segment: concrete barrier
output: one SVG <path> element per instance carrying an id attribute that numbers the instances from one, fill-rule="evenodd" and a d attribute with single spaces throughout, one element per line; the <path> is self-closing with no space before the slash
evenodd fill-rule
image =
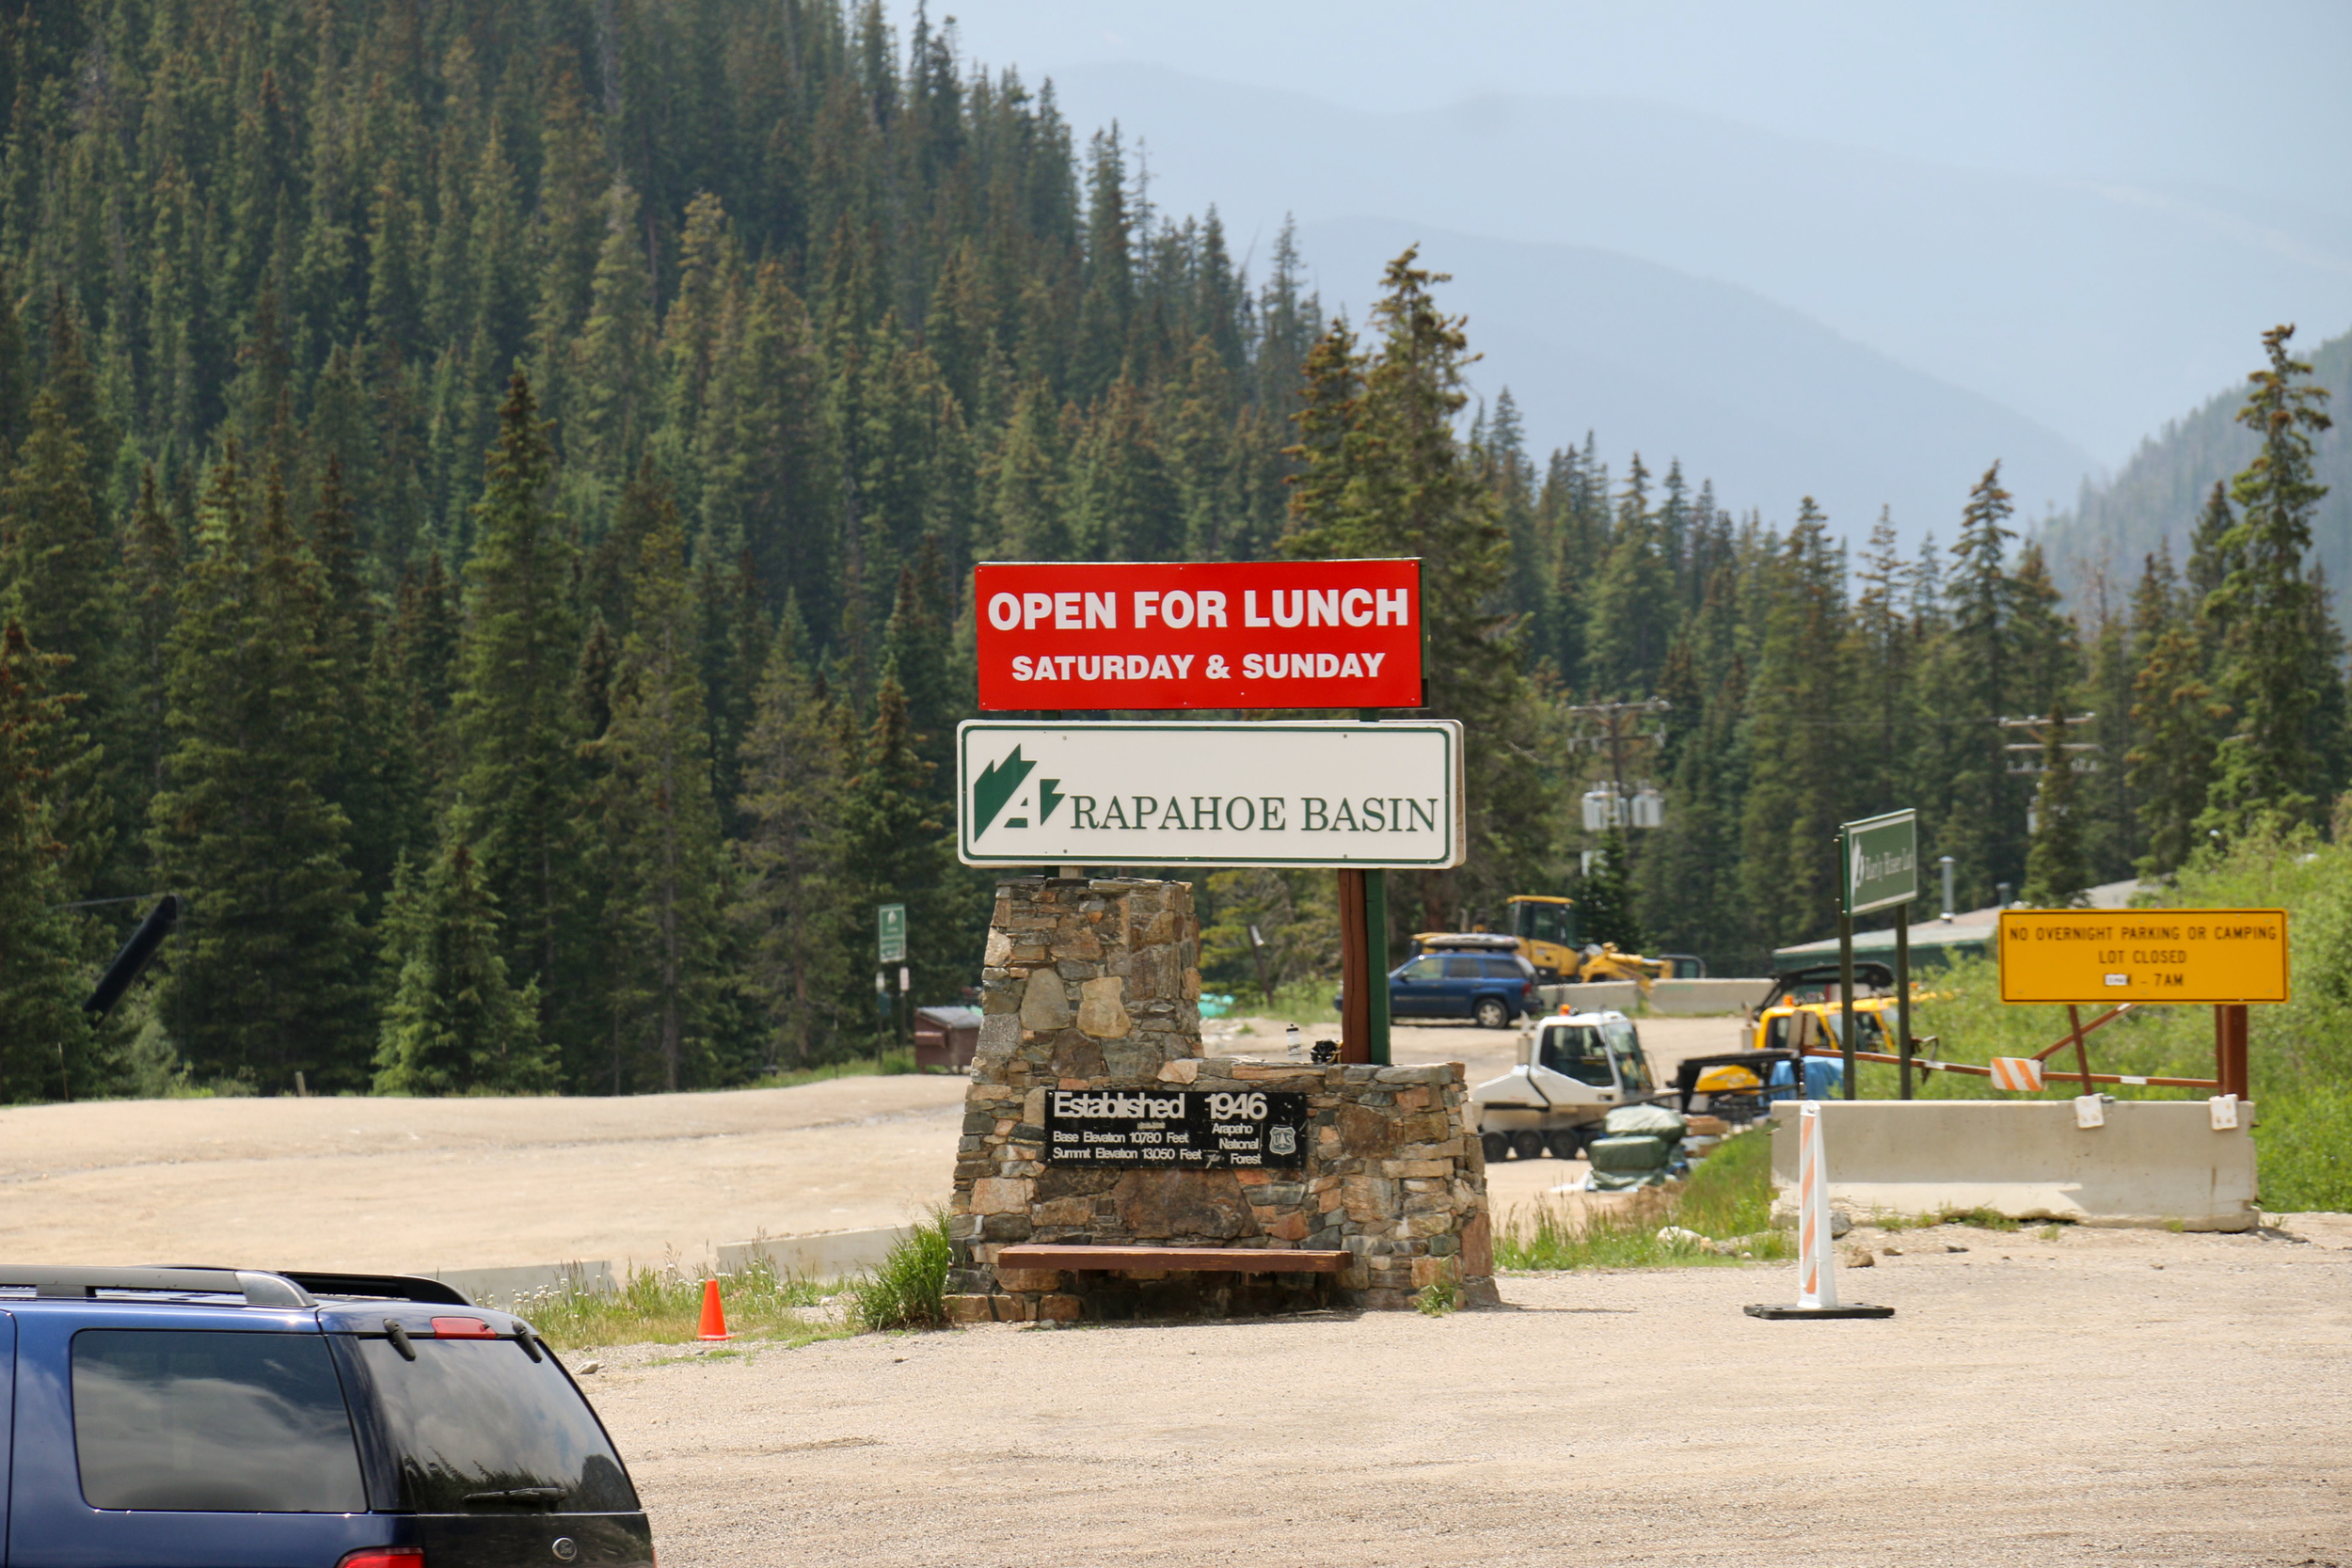
<path id="1" fill-rule="evenodd" d="M 435 1271 L 427 1276 L 456 1288 L 477 1305 L 510 1311 L 516 1297 L 534 1291 L 567 1289 L 580 1292 L 601 1293 L 612 1290 L 616 1283 L 611 1264 L 606 1259 L 567 1263 Z"/>
<path id="2" fill-rule="evenodd" d="M 821 1281 L 840 1278 L 880 1266 L 895 1243 L 911 1233 L 909 1226 L 791 1236 L 721 1245 L 716 1262 L 723 1273 L 740 1273 L 755 1259 L 765 1259 L 781 1275 Z"/>
<path id="3" fill-rule="evenodd" d="M 899 1227 L 787 1236 L 718 1246 L 715 1263 L 722 1274 L 742 1273 L 756 1259 L 765 1259 L 782 1275 L 824 1281 L 841 1278 L 880 1265 L 895 1243 L 909 1233 L 909 1227 Z M 568 1289 L 579 1292 L 602 1293 L 616 1290 L 621 1282 L 609 1260 L 580 1260 L 566 1263 L 429 1271 L 423 1275 L 458 1288 L 476 1305 L 511 1310 L 517 1297 L 535 1291 Z"/>
<path id="4" fill-rule="evenodd" d="M 1877 1214 L 1921 1215 L 1982 1209 L 2017 1220 L 2058 1220 L 2108 1227 L 2171 1227 L 2202 1231 L 2246 1231 L 2257 1224 L 2254 1105 L 2240 1104 L 2236 1129 L 2215 1132 L 2207 1101 L 2118 1101 L 2105 1106 L 2106 1126 L 2081 1130 L 2072 1102 L 2034 1101 L 1824 1101 L 1823 1128 L 1831 1202 L 1859 1220 Z M 1775 1218 L 1794 1214 L 1796 1103 L 1784 1101 L 1772 1109 L 1772 1173 Z"/>
<path id="5" fill-rule="evenodd" d="M 1773 982 L 1769 978 L 1724 977 L 1654 981 L 1645 1004 L 1649 1014 L 1668 1016 L 1738 1015 L 1760 1001 Z M 1645 1002 L 1637 983 L 1630 981 L 1607 981 L 1538 988 L 1545 1012 L 1555 1012 L 1565 1003 L 1581 1011 L 1616 1010 L 1631 1016 L 1639 1015 Z"/>

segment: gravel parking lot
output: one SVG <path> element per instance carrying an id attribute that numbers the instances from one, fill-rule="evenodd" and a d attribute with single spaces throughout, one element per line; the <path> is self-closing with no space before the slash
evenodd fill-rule
<path id="1" fill-rule="evenodd" d="M 1223 1564 L 1234 1559 L 1305 1564 L 2055 1564 L 2306 1565 L 2352 1562 L 2352 1220 L 2308 1215 L 2292 1224 L 2308 1240 L 2066 1229 L 2059 1238 L 1945 1227 L 1894 1238 L 1902 1254 L 1843 1276 L 1847 1296 L 1897 1306 L 1888 1322 L 1766 1323 L 1742 1316 L 1741 1305 L 1792 1294 L 1790 1264 L 1504 1278 L 1502 1310 L 1040 1331 L 1011 1325 L 705 1356 L 645 1348 L 604 1355 L 608 1368 L 585 1380 L 646 1494 L 665 1568 L 1066 1562 Z"/>
<path id="2" fill-rule="evenodd" d="M 1235 1554 L 1301 1564 L 1825 1563 L 2352 1565 L 2352 1217 L 2288 1216 L 2294 1239 L 2113 1231 L 1856 1233 L 1856 1243 L 1900 1251 L 1844 1278 L 1847 1295 L 1898 1307 L 1887 1323 L 1764 1323 L 1738 1309 L 1793 1294 L 1788 1264 L 1504 1278 L 1501 1310 L 1039 1331 L 1010 1326 L 694 1354 L 646 1345 L 587 1353 L 606 1365 L 585 1380 L 645 1492 L 667 1568 L 774 1564 L 1223 1563 Z M 285 1266 L 419 1269 L 596 1259 L 698 1261 L 714 1242 L 898 1222 L 946 1192 L 963 1081 L 909 1077 L 621 1101 L 198 1101 L 0 1110 L 0 1254 L 58 1263 L 199 1259 Z M 1399 1061 L 1463 1060 L 1473 1084 L 1509 1066 L 1512 1034 L 1419 1024 L 1398 1029 Z M 1543 1160 L 1494 1166 L 1490 1190 L 1504 1212 L 1581 1178 L 1582 1164 Z M 1661 1075 L 1683 1054 L 1729 1045 L 1729 1020 L 1650 1020 L 1642 1030 Z M 1208 1045 L 1211 1052 L 1279 1050 L 1279 1024 Z"/>

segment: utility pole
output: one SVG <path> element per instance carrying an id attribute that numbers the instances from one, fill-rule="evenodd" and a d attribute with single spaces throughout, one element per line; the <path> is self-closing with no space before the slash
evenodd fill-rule
<path id="1" fill-rule="evenodd" d="M 1668 701 L 1655 697 L 1639 702 L 1622 701 L 1572 705 L 1565 710 L 1573 717 L 1595 721 L 1606 727 L 1606 735 L 1574 739 L 1570 746 L 1607 746 L 1611 770 L 1611 799 L 1608 827 L 1647 826 L 1630 820 L 1626 802 L 1627 752 L 1629 746 L 1654 743 L 1656 735 L 1637 728 L 1640 721 L 1672 711 Z"/>
<path id="2" fill-rule="evenodd" d="M 2044 758 L 2048 730 L 2061 723 L 2069 730 L 2095 720 L 2095 711 L 2062 716 L 2055 710 L 2048 715 L 1996 719 L 1995 723 L 2005 731 L 2021 731 L 2031 736 L 2030 741 L 2005 743 L 2003 750 L 2009 755 L 2004 769 L 2011 775 L 2034 775 L 2045 771 Z M 2098 753 L 2104 750 L 2097 742 L 2065 742 L 2062 747 L 2071 771 L 2079 774 L 2099 770 Z"/>

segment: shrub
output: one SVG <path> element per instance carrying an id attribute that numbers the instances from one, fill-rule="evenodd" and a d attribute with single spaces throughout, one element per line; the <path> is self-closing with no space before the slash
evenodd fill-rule
<path id="1" fill-rule="evenodd" d="M 940 1327 L 946 1323 L 944 1300 L 952 1250 L 948 1233 L 948 1216 L 944 1210 L 934 1208 L 929 1219 L 894 1244 L 879 1267 L 850 1283 L 850 1319 L 854 1327 L 864 1332 Z"/>
<path id="2" fill-rule="evenodd" d="M 1496 1242 L 1496 1259 L 1501 1267 L 1530 1270 L 1705 1265 L 1736 1262 L 1738 1250 L 1760 1259 L 1791 1257 L 1787 1234 L 1771 1228 L 1770 1132 L 1760 1126 L 1724 1139 L 1696 1165 L 1688 1183 L 1679 1189 L 1638 1192 L 1628 1199 L 1589 1210 L 1580 1222 L 1550 1203 L 1537 1203 L 1530 1219 L 1505 1227 Z M 1698 1233 L 1706 1241 L 1741 1242 L 1731 1257 L 1686 1240 L 1661 1238 L 1660 1231 L 1669 1227 Z"/>

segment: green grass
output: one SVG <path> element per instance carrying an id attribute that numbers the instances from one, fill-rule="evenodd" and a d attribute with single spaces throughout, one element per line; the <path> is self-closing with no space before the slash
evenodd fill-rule
<path id="1" fill-rule="evenodd" d="M 1299 982 L 1277 989 L 1272 1004 L 1267 1002 L 1264 992 L 1254 984 L 1221 987 L 1235 998 L 1227 1017 L 1268 1019 L 1283 1023 L 1295 1022 L 1303 1026 L 1327 1023 L 1336 1031 L 1339 1016 L 1331 1002 L 1339 988 L 1336 978 Z M 1273 1037 L 1280 1038 L 1279 1030 Z"/>
<path id="2" fill-rule="evenodd" d="M 2352 1212 L 2352 1086 L 2328 1085 L 2292 1089 L 2257 1099 L 2257 1124 L 2253 1132 L 2257 1147 L 2261 1199 L 2265 1209 L 2275 1213 L 2318 1211 Z"/>
<path id="3" fill-rule="evenodd" d="M 944 1297 L 952 1251 L 948 1234 L 948 1217 L 944 1210 L 933 1209 L 930 1218 L 893 1245 L 881 1266 L 850 1283 L 850 1322 L 858 1329 L 869 1332 L 940 1327 L 946 1323 Z"/>
<path id="4" fill-rule="evenodd" d="M 1740 1258 L 1722 1255 L 1688 1242 L 1661 1240 L 1659 1230 L 1675 1226 L 1715 1241 L 1745 1240 L 1744 1251 L 1756 1259 L 1792 1257 L 1787 1234 L 1771 1227 L 1770 1133 L 1760 1126 L 1725 1139 L 1694 1166 L 1691 1179 L 1677 1190 L 1636 1194 L 1622 1202 L 1593 1208 L 1580 1223 L 1553 1205 L 1537 1203 L 1531 1217 L 1506 1227 L 1495 1244 L 1498 1266 L 1520 1270 L 1693 1266 L 1737 1263 Z"/>
<path id="5" fill-rule="evenodd" d="M 739 1275 L 690 1274 L 674 1265 L 633 1268 L 616 1291 L 603 1292 L 555 1288 L 522 1293 L 513 1307 L 559 1351 L 628 1343 L 683 1343 L 697 1339 L 706 1277 L 717 1277 L 729 1332 L 739 1338 L 798 1344 L 846 1334 L 847 1330 L 816 1310 L 834 1291 L 817 1282 L 781 1275 L 763 1259 Z"/>

